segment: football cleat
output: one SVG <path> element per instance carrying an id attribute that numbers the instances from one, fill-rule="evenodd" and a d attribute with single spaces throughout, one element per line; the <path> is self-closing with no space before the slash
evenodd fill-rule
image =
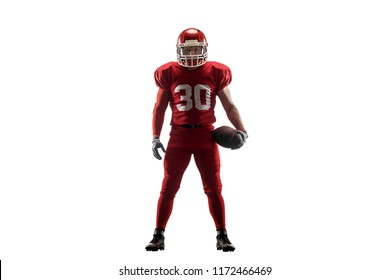
<path id="1" fill-rule="evenodd" d="M 164 241 L 165 239 L 164 234 L 164 230 L 158 229 L 157 229 L 154 231 L 153 238 L 145 247 L 146 251 L 154 251 L 163 250 L 165 249 L 165 245 Z"/>
<path id="2" fill-rule="evenodd" d="M 234 251 L 235 250 L 235 246 L 232 244 L 228 238 L 226 230 L 218 230 L 216 240 L 217 238 L 217 245 L 216 243 L 217 250 L 221 250 L 224 252 Z"/>

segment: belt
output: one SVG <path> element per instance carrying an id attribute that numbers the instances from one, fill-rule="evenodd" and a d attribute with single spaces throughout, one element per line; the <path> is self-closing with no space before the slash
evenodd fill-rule
<path id="1" fill-rule="evenodd" d="M 179 126 L 181 126 L 187 128 L 199 128 L 203 126 L 200 124 L 183 124 Z"/>

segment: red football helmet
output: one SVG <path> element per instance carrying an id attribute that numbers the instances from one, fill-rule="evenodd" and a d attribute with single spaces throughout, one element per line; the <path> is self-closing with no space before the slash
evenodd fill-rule
<path id="1" fill-rule="evenodd" d="M 207 57 L 207 48 L 208 44 L 205 36 L 202 31 L 195 28 L 188 28 L 181 32 L 178 38 L 176 48 L 177 46 L 177 60 L 179 64 L 185 67 L 197 67 L 202 65 L 206 63 Z"/>

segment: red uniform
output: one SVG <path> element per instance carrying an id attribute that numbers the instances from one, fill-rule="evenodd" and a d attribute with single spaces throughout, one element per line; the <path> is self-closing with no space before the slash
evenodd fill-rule
<path id="1" fill-rule="evenodd" d="M 201 175 L 204 191 L 208 198 L 210 212 L 214 220 L 217 229 L 225 229 L 225 210 L 223 198 L 221 194 L 222 186 L 220 178 L 220 160 L 218 146 L 212 139 L 211 133 L 214 129 L 213 124 L 216 120 L 214 112 L 217 92 L 230 84 L 232 78 L 230 68 L 220 63 L 209 61 L 193 70 L 190 70 L 174 61 L 163 65 L 155 71 L 155 80 L 158 87 L 170 93 L 169 103 L 172 110 L 171 130 L 164 160 L 164 176 L 157 209 L 156 228 L 165 229 L 168 220 L 172 210 L 174 198 L 179 188 L 184 173 L 193 155 L 197 167 Z"/>

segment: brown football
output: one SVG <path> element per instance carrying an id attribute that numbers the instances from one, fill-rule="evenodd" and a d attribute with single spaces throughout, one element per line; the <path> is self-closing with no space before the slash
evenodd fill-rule
<path id="1" fill-rule="evenodd" d="M 237 133 L 235 129 L 229 126 L 221 126 L 217 128 L 212 132 L 212 134 L 213 140 L 218 144 L 223 147 L 232 149 L 233 148 L 237 147 L 242 141 L 242 140 L 241 136 Z"/>

